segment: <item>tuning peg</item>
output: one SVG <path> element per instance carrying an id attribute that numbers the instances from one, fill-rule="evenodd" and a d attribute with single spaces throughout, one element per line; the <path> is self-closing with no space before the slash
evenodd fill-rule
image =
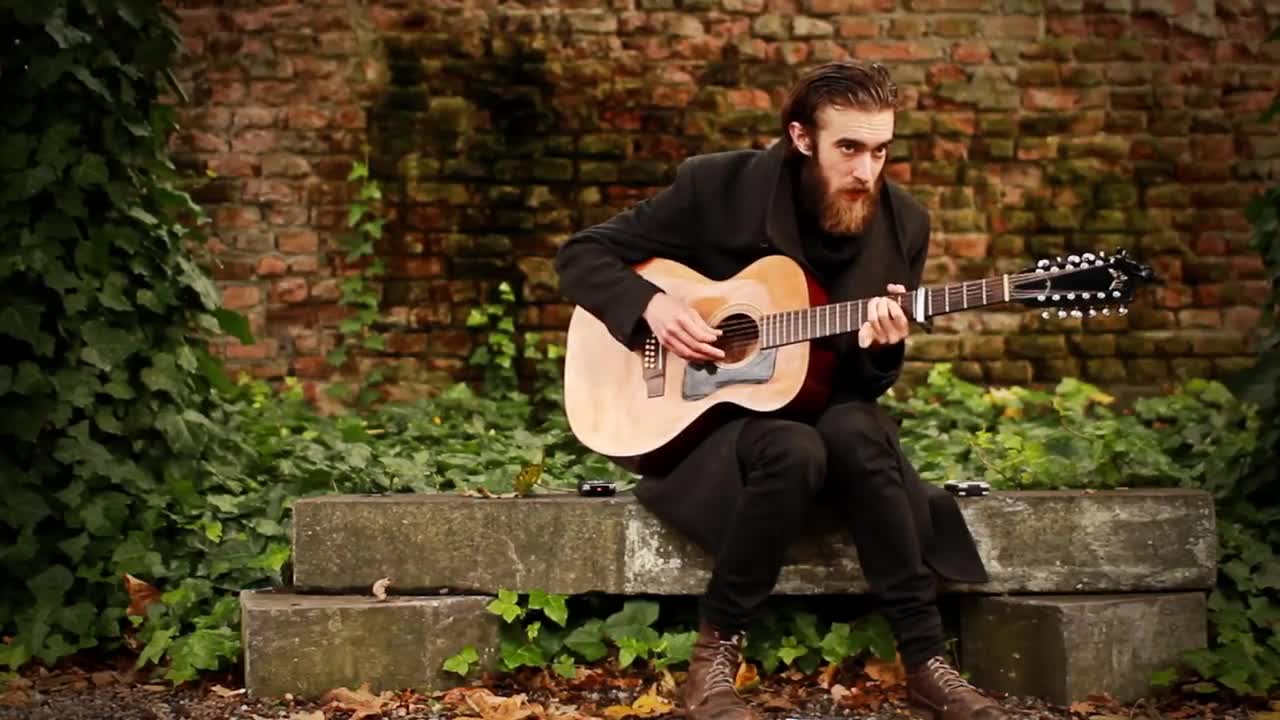
<path id="1" fill-rule="evenodd" d="M 1047 296 L 1045 294 L 1041 294 L 1037 296 L 1037 300 L 1041 302 L 1045 302 L 1047 300 Z"/>
<path id="2" fill-rule="evenodd" d="M 1037 262 L 1036 268 L 1044 268 L 1049 266 L 1050 262 L 1046 259 L 1042 259 Z"/>
<path id="3" fill-rule="evenodd" d="M 1085 261 L 1092 261 L 1097 257 L 1092 253 L 1086 253 L 1082 256 Z"/>
<path id="4" fill-rule="evenodd" d="M 1068 256 L 1068 263 L 1076 263 L 1080 262 L 1080 256 L 1072 254 Z"/>
<path id="5" fill-rule="evenodd" d="M 1067 313 L 1065 310 L 1059 309 L 1057 312 L 1057 317 L 1060 319 L 1067 317 Z"/>
<path id="6" fill-rule="evenodd" d="M 1090 317 L 1094 317 L 1098 314 L 1097 310 L 1093 308 L 1089 308 L 1087 312 L 1088 316 Z"/>
<path id="7" fill-rule="evenodd" d="M 1127 306 L 1122 306 L 1118 308 L 1117 313 L 1120 315 L 1124 315 L 1128 313 L 1128 309 Z"/>
<path id="8" fill-rule="evenodd" d="M 1121 296 L 1121 292 L 1119 291 L 1113 291 L 1112 296 L 1114 298 L 1120 298 Z"/>
<path id="9" fill-rule="evenodd" d="M 1045 310 L 1041 312 L 1041 317 L 1046 320 L 1050 318 L 1051 314 L 1050 310 Z"/>
<path id="10" fill-rule="evenodd" d="M 1098 253 L 1098 256 L 1101 257 L 1105 257 L 1105 251 L 1100 250 Z"/>
<path id="11" fill-rule="evenodd" d="M 1066 297 L 1069 300 L 1074 300 L 1076 296 L 1076 293 L 1072 292 L 1067 294 Z"/>
<path id="12" fill-rule="evenodd" d="M 1101 314 L 1105 316 L 1109 316 L 1111 313 L 1110 308 L 1104 308 L 1101 310 Z"/>
<path id="13" fill-rule="evenodd" d="M 1074 309 L 1070 311 L 1070 315 L 1075 318 L 1081 318 L 1084 314 L 1078 309 Z"/>

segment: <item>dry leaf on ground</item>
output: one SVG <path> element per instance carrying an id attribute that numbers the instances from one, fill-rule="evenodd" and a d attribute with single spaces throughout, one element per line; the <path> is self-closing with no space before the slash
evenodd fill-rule
<path id="1" fill-rule="evenodd" d="M 540 718 L 545 716 L 545 711 L 542 705 L 535 703 L 528 703 L 526 694 L 520 694 L 509 697 L 500 697 L 486 690 L 469 694 L 465 698 L 466 704 L 476 713 L 485 720 L 521 720 L 528 717 Z"/>
<path id="2" fill-rule="evenodd" d="M 387 599 L 386 591 L 393 579 L 389 577 L 383 577 L 373 583 L 371 590 L 373 595 L 380 601 Z"/>
<path id="3" fill-rule="evenodd" d="M 244 688 L 233 690 L 224 687 L 220 685 L 215 684 L 210 689 L 211 692 L 223 698 L 228 698 L 237 696 L 245 693 L 247 691 Z"/>
<path id="4" fill-rule="evenodd" d="M 817 682 L 820 687 L 827 689 L 831 689 L 833 678 L 839 666 L 835 663 L 828 663 L 818 677 Z"/>
<path id="5" fill-rule="evenodd" d="M 353 715 L 347 720 L 360 720 L 367 717 L 379 716 L 384 708 L 390 703 L 393 696 L 391 692 L 384 692 L 376 696 L 370 692 L 369 683 L 365 682 L 355 691 L 342 687 L 331 690 L 322 697 L 322 701 L 327 705 L 331 705 L 339 709 L 352 711 Z"/>
<path id="6" fill-rule="evenodd" d="M 872 656 L 865 664 L 865 671 L 868 676 L 880 683 L 882 687 L 893 687 L 904 684 L 906 673 L 899 656 L 894 661 L 888 662 Z"/>
<path id="7" fill-rule="evenodd" d="M 740 691 L 754 686 L 759 684 L 759 678 L 754 663 L 746 662 L 741 662 L 735 677 L 735 688 Z"/>
<path id="8" fill-rule="evenodd" d="M 833 700 L 838 703 L 851 694 L 851 691 L 843 685 L 838 683 L 831 686 L 829 689 L 830 694 Z"/>
<path id="9" fill-rule="evenodd" d="M 127 611 L 128 615 L 146 617 L 146 607 L 154 602 L 158 602 L 162 594 L 158 589 L 148 583 L 129 574 L 124 574 L 123 578 L 126 591 L 131 599 Z"/>
<path id="10" fill-rule="evenodd" d="M 100 671 L 92 673 L 91 680 L 92 684 L 96 687 L 104 687 L 119 682 L 120 678 L 117 673 L 110 671 Z"/>
<path id="11" fill-rule="evenodd" d="M 658 695 L 656 684 L 649 691 L 636 698 L 630 706 L 622 705 L 616 705 L 606 708 L 603 712 L 606 717 L 612 718 L 635 717 L 652 717 L 666 715 L 672 713 L 673 709 L 671 702 Z"/>

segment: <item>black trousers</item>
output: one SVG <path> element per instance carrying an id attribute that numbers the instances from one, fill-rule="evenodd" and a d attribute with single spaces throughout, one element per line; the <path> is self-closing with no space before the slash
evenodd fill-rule
<path id="1" fill-rule="evenodd" d="M 745 487 L 730 512 L 726 534 L 715 559 L 711 580 L 700 602 L 700 617 L 711 624 L 745 629 L 772 591 L 783 564 L 784 553 L 801 525 L 806 504 L 818 501 L 836 503 L 846 520 L 866 580 L 896 638 L 904 664 L 910 670 L 943 653 L 945 641 L 933 574 L 924 563 L 915 523 L 928 521 L 914 516 L 903 485 L 902 455 L 875 416 L 875 406 L 857 401 L 831 406 L 812 424 L 766 417 L 747 419 L 735 449 Z"/>

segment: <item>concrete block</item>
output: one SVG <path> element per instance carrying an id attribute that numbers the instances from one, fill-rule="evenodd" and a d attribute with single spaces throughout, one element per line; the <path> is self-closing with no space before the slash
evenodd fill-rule
<path id="1" fill-rule="evenodd" d="M 482 668 L 497 669 L 500 618 L 484 609 L 493 598 L 478 596 L 438 597 L 389 597 L 384 602 L 370 596 L 309 596 L 276 591 L 246 591 L 241 594 L 243 644 L 246 688 L 255 696 L 278 696 L 288 692 L 301 697 L 314 697 L 339 686 L 354 688 L 367 681 L 374 692 L 411 688 L 426 692 L 458 686 L 461 677 L 442 669 L 443 662 L 469 644 L 476 646 Z"/>
<path id="2" fill-rule="evenodd" d="M 1089 694 L 1104 692 L 1125 703 L 1151 694 L 1150 676 L 1153 671 L 1175 665 L 1184 651 L 1207 646 L 1206 601 L 1204 592 L 1164 594 L 998 597 L 965 599 L 961 620 L 961 664 L 976 686 L 1015 694 L 1034 696 L 1063 705 L 1086 698 Z"/>
<path id="3" fill-rule="evenodd" d="M 712 558 L 653 516 L 628 493 L 607 499 L 569 496 L 491 499 L 446 495 L 399 494 L 386 496 L 325 496 L 299 500 L 294 506 L 294 585 L 305 592 L 365 592 L 378 577 L 391 576 L 398 592 L 430 594 L 446 588 L 465 593 L 494 594 L 501 588 L 575 594 L 588 592 L 690 595 L 702 592 L 710 576 Z M 963 593 L 1153 592 L 1212 588 L 1216 574 L 1216 534 L 1213 501 L 1207 492 L 1178 489 L 1114 491 L 1043 491 L 1003 492 L 959 501 L 993 581 L 987 584 L 944 586 L 945 591 Z M 851 540 L 828 509 L 816 508 L 813 527 L 822 528 L 792 545 L 775 590 L 781 594 L 860 594 L 867 590 Z"/>

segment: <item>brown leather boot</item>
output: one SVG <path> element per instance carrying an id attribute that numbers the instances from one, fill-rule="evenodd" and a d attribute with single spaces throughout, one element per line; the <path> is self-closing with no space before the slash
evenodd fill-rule
<path id="1" fill-rule="evenodd" d="M 762 720 L 761 716 L 750 708 L 735 691 L 735 679 L 741 659 L 742 632 L 728 633 L 702 621 L 694 646 L 685 683 L 678 689 L 677 698 L 689 720 Z"/>
<path id="2" fill-rule="evenodd" d="M 998 703 L 985 696 L 967 681 L 941 657 L 934 657 L 916 672 L 907 674 L 908 704 L 926 720 L 1007 720 L 1008 716 Z"/>

